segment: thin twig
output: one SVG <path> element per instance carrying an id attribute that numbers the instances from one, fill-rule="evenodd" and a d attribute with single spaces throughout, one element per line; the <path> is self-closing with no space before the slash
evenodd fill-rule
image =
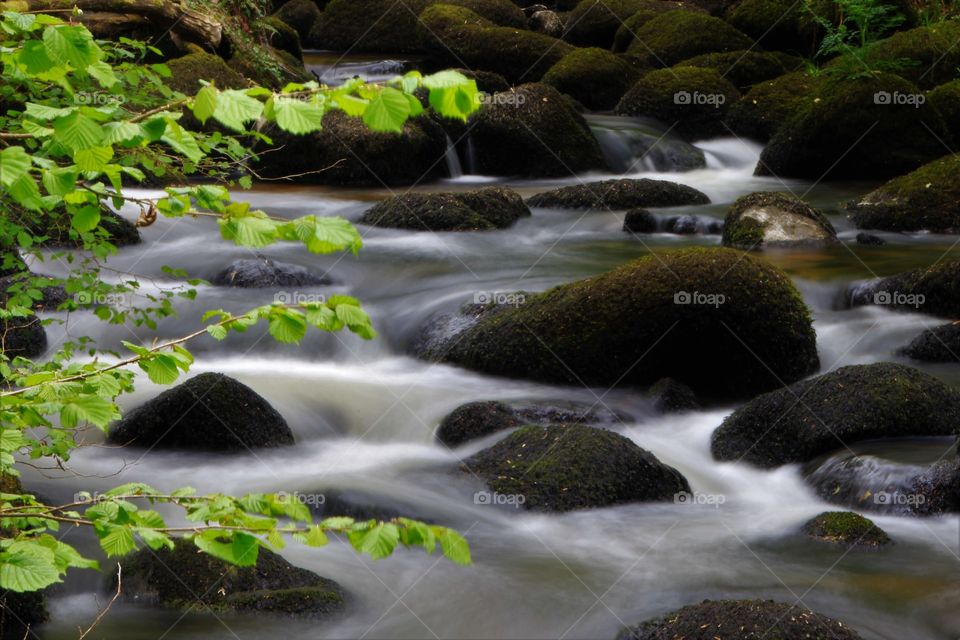
<path id="1" fill-rule="evenodd" d="M 122 588 L 122 580 L 121 582 L 122 567 L 118 562 L 117 567 L 117 587 L 116 592 L 112 598 L 103 609 L 101 609 L 91 625 L 84 632 L 82 629 L 78 640 L 82 640 L 95 628 L 121 594 Z"/>

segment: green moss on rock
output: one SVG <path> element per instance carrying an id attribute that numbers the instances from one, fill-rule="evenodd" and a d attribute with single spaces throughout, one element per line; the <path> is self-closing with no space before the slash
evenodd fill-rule
<path id="1" fill-rule="evenodd" d="M 812 373 L 819 365 L 809 311 L 788 276 L 769 264 L 737 251 L 711 248 L 670 251 L 644 257 L 602 275 L 556 287 L 541 294 L 527 296 L 523 304 L 472 311 L 472 324 L 459 316 L 438 319 L 428 330 L 419 352 L 431 360 L 441 360 L 491 374 L 569 384 L 647 386 L 664 377 L 675 378 L 705 398 L 739 398 L 778 387 Z M 714 295 L 713 304 L 690 303 L 694 292 Z M 704 360 L 705 351 L 714 355 Z"/>
<path id="2" fill-rule="evenodd" d="M 857 228 L 878 229 L 892 231 L 908 231 L 927 230 L 956 233 L 960 232 L 960 156 L 950 155 L 925 165 L 905 176 L 893 179 L 860 199 L 846 205 Z"/>
<path id="3" fill-rule="evenodd" d="M 816 28 L 804 4 L 788 0 L 742 0 L 734 5 L 727 13 L 727 21 L 733 26 L 754 39 L 764 48 L 785 51 L 796 51 L 806 54 L 812 54 L 817 46 Z"/>
<path id="4" fill-rule="evenodd" d="M 708 204 L 710 199 L 701 192 L 686 185 L 667 181 L 647 179 L 629 179 L 623 178 L 562 187 L 535 195 L 528 199 L 528 205 L 536 207 L 585 209 L 627 209 L 639 207 L 659 207 Z"/>
<path id="5" fill-rule="evenodd" d="M 824 82 L 822 78 L 810 76 L 803 72 L 792 72 L 771 80 L 757 83 L 738 101 L 729 106 L 727 121 L 730 127 L 737 135 L 761 141 L 769 140 L 778 129 L 793 114 L 803 110 L 814 103 Z"/>
<path id="6" fill-rule="evenodd" d="M 295 29 L 277 17 L 272 16 L 263 19 L 258 23 L 266 33 L 267 40 L 272 48 L 282 51 L 298 59 L 302 59 L 302 54 L 301 37 Z"/>
<path id="7" fill-rule="evenodd" d="M 492 491 L 502 495 L 523 496 L 523 507 L 530 510 L 558 512 L 636 502 L 673 500 L 676 494 L 690 491 L 688 482 L 678 471 L 662 463 L 652 454 L 642 449 L 627 438 L 608 430 L 580 425 L 530 426 L 522 427 L 493 446 L 465 460 L 462 468 L 484 479 Z"/>
<path id="8" fill-rule="evenodd" d="M 948 141 L 953 144 L 955 149 L 960 143 L 960 78 L 939 86 L 928 93 L 927 98 L 930 104 L 940 115 L 947 127 L 950 137 Z"/>
<path id="9" fill-rule="evenodd" d="M 365 213 L 359 222 L 373 226 L 432 231 L 480 231 L 506 228 L 516 222 L 519 218 L 529 216 L 530 212 L 519 195 L 510 189 L 499 187 L 489 187 L 464 193 L 409 193 L 389 198 L 373 207 Z"/>
<path id="10" fill-rule="evenodd" d="M 778 192 L 758 192 L 738 198 L 731 208 L 724 222 L 722 243 L 727 246 L 751 249 L 767 246 L 791 246 L 807 244 L 828 244 L 836 242 L 836 232 L 830 221 L 818 210 L 805 203 L 793 194 Z"/>
<path id="11" fill-rule="evenodd" d="M 512 82 L 536 81 L 573 48 L 567 43 L 546 35 L 510 27 L 499 26 L 466 8 L 445 4 L 429 6 L 421 15 L 419 36 L 423 46 L 438 64 L 454 66 L 462 65 L 500 74 Z"/>
<path id="12" fill-rule="evenodd" d="M 245 87 L 247 83 L 241 74 L 230 68 L 224 60 L 215 55 L 207 53 L 194 53 L 165 62 L 173 75 L 165 81 L 168 86 L 187 95 L 195 95 L 202 87 L 200 80 L 212 82 L 220 89 L 236 89 Z"/>
<path id="13" fill-rule="evenodd" d="M 651 117 L 670 125 L 677 123 L 673 130 L 686 138 L 706 138 L 730 133 L 724 125 L 724 117 L 730 105 L 741 97 L 736 87 L 713 68 L 675 67 L 656 71 L 646 75 L 625 94 L 616 107 L 616 112 L 622 115 Z"/>
<path id="14" fill-rule="evenodd" d="M 776 78 L 796 69 L 796 61 L 790 64 L 790 57 L 774 53 L 755 51 L 734 51 L 732 52 L 703 54 L 683 61 L 676 66 L 681 67 L 693 67 L 713 69 L 740 89 L 745 89 L 757 83 Z"/>
<path id="15" fill-rule="evenodd" d="M 745 461 L 764 468 L 807 461 L 851 443 L 872 439 L 915 436 L 946 436 L 960 434 L 960 393 L 931 376 L 913 368 L 891 363 L 844 367 L 818 377 L 793 384 L 788 388 L 761 395 L 731 414 L 712 435 L 713 456 L 722 461 Z"/>
<path id="16" fill-rule="evenodd" d="M 319 19 L 321 12 L 313 0 L 292 0 L 283 5 L 273 16 L 278 19 L 290 27 L 295 30 L 301 40 L 306 41 L 309 37 L 311 29 L 315 22 Z"/>
<path id="17" fill-rule="evenodd" d="M 649 0 L 582 0 L 566 16 L 567 27 L 563 36 L 564 39 L 579 46 L 610 48 L 617 31 L 628 18 L 651 5 L 657 6 Z"/>
<path id="18" fill-rule="evenodd" d="M 880 528 L 871 520 L 853 512 L 823 512 L 803 525 L 803 532 L 807 535 L 816 539 L 850 548 L 856 548 L 875 549 L 890 544 L 891 541 L 887 533 Z"/>
<path id="19" fill-rule="evenodd" d="M 754 43 L 749 37 L 718 18 L 700 13 L 681 10 L 664 13 L 646 22 L 636 32 L 636 39 L 631 42 L 626 52 L 648 57 L 652 66 L 673 66 L 684 60 L 707 53 L 747 50 L 754 47 Z"/>
<path id="20" fill-rule="evenodd" d="M 871 64 L 879 61 L 903 59 L 913 61 L 914 65 L 905 67 L 897 73 L 924 89 L 935 87 L 960 77 L 960 47 L 956 46 L 960 38 L 960 21 L 945 21 L 929 26 L 921 27 L 897 33 L 877 43 L 866 55 L 865 62 Z"/>
<path id="21" fill-rule="evenodd" d="M 619 26 L 615 34 L 612 48 L 613 52 L 621 53 L 627 51 L 630 45 L 634 41 L 637 32 L 645 23 L 662 14 L 672 11 L 681 10 L 698 13 L 708 14 L 707 10 L 696 4 L 679 0 L 646 0 L 640 9 L 634 13 Z"/>
<path id="22" fill-rule="evenodd" d="M 521 85 L 510 91 L 493 94 L 474 117 L 474 125 L 470 134 L 474 148 L 477 170 L 482 174 L 536 177 L 557 177 L 604 168 L 604 160 L 599 145 L 584 119 L 557 90 L 545 84 L 534 83 Z"/>
<path id="23" fill-rule="evenodd" d="M 585 106 L 597 110 L 612 109 L 638 78 L 639 74 L 629 63 L 606 50 L 597 48 L 576 49 L 566 55 L 543 76 L 543 82 L 572 97 Z"/>
<path id="24" fill-rule="evenodd" d="M 926 102 L 918 107 L 903 100 L 891 101 L 893 96 L 920 95 L 918 87 L 898 76 L 887 73 L 867 78 L 834 81 L 822 86 L 821 100 L 806 103 L 780 127 L 763 151 L 757 169 L 757 175 L 820 179 L 868 179 L 887 178 L 911 171 L 943 154 L 942 140 L 948 135 L 939 114 Z M 889 100 L 877 99 L 878 94 L 891 96 Z"/>
<path id="25" fill-rule="evenodd" d="M 860 635 L 843 622 L 833 619 L 794 603 L 789 604 L 757 600 L 704 600 L 701 604 L 689 605 L 660 617 L 623 630 L 617 635 L 616 640 L 714 640 L 718 638 L 733 640 L 763 639 L 774 640 L 862 640 Z"/>

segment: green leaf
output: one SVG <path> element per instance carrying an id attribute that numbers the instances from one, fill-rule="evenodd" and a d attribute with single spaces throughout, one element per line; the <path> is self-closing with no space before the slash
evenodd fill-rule
<path id="1" fill-rule="evenodd" d="M 58 118 L 54 121 L 54 128 L 58 141 L 74 152 L 98 146 L 103 142 L 105 135 L 103 128 L 96 122 L 78 112 L 74 112 Z"/>
<path id="2" fill-rule="evenodd" d="M 206 123 L 209 118 L 213 116 L 216 109 L 218 93 L 216 89 L 212 86 L 204 86 L 197 94 L 191 107 L 195 117 L 202 123 Z"/>
<path id="3" fill-rule="evenodd" d="M 136 124 L 125 121 L 118 122 L 110 122 L 103 125 L 105 133 L 104 142 L 110 144 L 114 144 L 132 141 L 142 137 L 142 128 Z"/>
<path id="4" fill-rule="evenodd" d="M 234 532 L 229 542 L 222 542 L 216 539 L 225 536 L 223 532 L 211 531 L 194 537 L 194 544 L 203 551 L 226 562 L 242 567 L 255 565 L 257 561 L 259 548 L 259 542 L 257 538 L 249 534 L 241 532 Z"/>
<path id="5" fill-rule="evenodd" d="M 384 89 L 373 98 L 363 114 L 363 121 L 372 131 L 391 132 L 400 132 L 411 112 L 411 107 L 404 93 L 398 90 L 389 87 Z"/>
<path id="6" fill-rule="evenodd" d="M 64 427 L 73 428 L 84 422 L 87 422 L 103 429 L 107 427 L 110 423 L 120 417 L 118 409 L 113 403 L 93 395 L 85 395 L 65 400 L 60 412 L 60 417 Z"/>
<path id="7" fill-rule="evenodd" d="M 211 325 L 206 328 L 207 333 L 217 340 L 220 341 L 224 340 L 228 334 L 228 330 L 224 326 L 220 325 Z"/>
<path id="8" fill-rule="evenodd" d="M 239 132 L 245 131 L 245 123 L 258 119 L 263 111 L 263 103 L 247 95 L 245 91 L 239 90 L 228 90 L 220 92 L 213 115 L 215 119 L 227 127 Z"/>
<path id="9" fill-rule="evenodd" d="M 297 343 L 305 336 L 307 328 L 307 324 L 303 314 L 293 310 L 283 309 L 278 309 L 270 316 L 269 327 L 269 332 L 272 337 L 279 342 L 284 343 Z"/>
<path id="10" fill-rule="evenodd" d="M 200 161 L 203 157 L 203 153 L 200 149 L 193 135 L 173 120 L 168 117 L 166 131 L 160 139 L 195 163 Z"/>
<path id="11" fill-rule="evenodd" d="M 336 96 L 336 102 L 340 109 L 350 116 L 355 117 L 359 117 L 363 115 L 369 105 L 370 101 L 344 94 Z"/>
<path id="12" fill-rule="evenodd" d="M 98 61 L 100 56 L 100 51 L 95 43 L 91 34 L 86 28 L 79 26 L 58 25 L 48 27 L 44 30 L 43 39 L 47 54 L 51 59 L 59 64 L 69 64 L 75 69 L 83 69 Z"/>
<path id="13" fill-rule="evenodd" d="M 280 128 L 291 133 L 300 135 L 321 130 L 324 111 L 318 104 L 287 98 L 278 97 L 274 99 L 273 107 L 275 120 Z"/>
<path id="14" fill-rule="evenodd" d="M 174 543 L 167 534 L 149 528 L 139 527 L 133 527 L 134 533 L 142 539 L 145 544 L 155 551 L 165 547 L 170 550 L 174 550 Z"/>
<path id="15" fill-rule="evenodd" d="M 309 546 L 314 547 L 320 547 L 325 546 L 328 542 L 328 538 L 321 527 L 318 525 L 312 525 L 308 532 L 304 537 L 304 543 Z"/>
<path id="16" fill-rule="evenodd" d="M 111 526 L 106 531 L 99 539 L 101 547 L 108 557 L 113 557 L 127 555 L 136 549 L 132 528 L 128 526 Z"/>
<path id="17" fill-rule="evenodd" d="M 78 170 L 73 167 L 65 167 L 61 168 L 47 169 L 42 172 L 42 182 L 47 192 L 52 195 L 63 196 L 75 190 L 77 186 Z"/>
<path id="18" fill-rule="evenodd" d="M 219 220 L 221 234 L 224 239 L 232 241 L 241 246 L 260 248 L 274 243 L 278 238 L 277 224 L 263 215 L 250 214 L 242 217 L 233 216 Z"/>
<path id="19" fill-rule="evenodd" d="M 459 533 L 451 529 L 441 528 L 438 532 L 435 528 L 435 533 L 440 542 L 442 551 L 445 556 L 452 561 L 458 564 L 467 565 L 471 564 L 472 560 L 468 542 Z"/>
<path id="20" fill-rule="evenodd" d="M 433 90 L 461 86 L 468 84 L 471 80 L 459 72 L 451 70 L 446 70 L 440 72 L 428 75 L 423 77 L 420 83 L 423 87 Z"/>
<path id="21" fill-rule="evenodd" d="M 319 254 L 326 254 L 347 249 L 355 254 L 362 248 L 362 238 L 356 228 L 346 219 L 339 217 L 319 217 L 311 215 L 299 218 L 284 226 L 281 231 L 285 239 L 296 240 L 303 242 L 309 251 Z"/>
<path id="22" fill-rule="evenodd" d="M 9 187 L 22 177 L 28 174 L 31 167 L 31 161 L 29 156 L 23 147 L 15 146 L 4 148 L 0 153 L 0 183 L 4 186 Z"/>
<path id="23" fill-rule="evenodd" d="M 83 172 L 102 172 L 107 169 L 107 165 L 113 156 L 113 148 L 110 146 L 101 146 L 80 150 L 74 153 L 73 159 L 79 170 Z"/>
<path id="24" fill-rule="evenodd" d="M 382 559 L 391 555 L 399 540 L 399 532 L 396 525 L 388 523 L 381 523 L 365 531 L 353 531 L 348 534 L 349 541 L 358 552 L 368 554 L 375 559 Z"/>
<path id="25" fill-rule="evenodd" d="M 171 355 L 165 354 L 155 354 L 152 358 L 146 361 L 142 361 L 138 364 L 147 374 L 152 383 L 162 385 L 167 385 L 173 383 L 179 378 L 180 372 L 175 359 Z"/>
<path id="26" fill-rule="evenodd" d="M 94 205 L 87 205 L 79 209 L 73 214 L 71 223 L 74 229 L 82 233 L 91 231 L 97 227 L 101 219 L 99 207 Z"/>
<path id="27" fill-rule="evenodd" d="M 0 554 L 0 587 L 17 592 L 37 591 L 60 581 L 60 573 L 57 569 L 54 553 L 50 550 L 34 542 L 23 541 L 14 543 Z"/>
<path id="28" fill-rule="evenodd" d="M 87 66 L 87 72 L 94 78 L 105 88 L 109 89 L 118 84 L 118 79 L 114 73 L 112 68 L 107 62 L 99 61 Z"/>
<path id="29" fill-rule="evenodd" d="M 77 111 L 77 107 L 71 107 L 57 108 L 35 103 L 27 103 L 25 111 L 26 115 L 41 121 L 49 121 L 69 115 Z"/>

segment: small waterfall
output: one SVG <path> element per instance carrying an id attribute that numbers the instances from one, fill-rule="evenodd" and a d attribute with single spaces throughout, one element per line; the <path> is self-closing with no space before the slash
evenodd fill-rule
<path id="1" fill-rule="evenodd" d="M 447 141 L 445 157 L 447 167 L 450 178 L 458 178 L 463 176 L 463 172 L 460 160 L 455 146 L 449 136 L 446 136 L 446 143 Z"/>
<path id="2" fill-rule="evenodd" d="M 636 118 L 590 115 L 587 119 L 590 129 L 597 139 L 608 165 L 616 173 L 669 172 L 689 171 L 706 167 L 707 163 L 703 151 L 684 141 L 671 136 L 661 127 L 652 121 Z"/>
<path id="3" fill-rule="evenodd" d="M 471 175 L 477 175 L 477 169 L 476 152 L 473 139 L 471 134 L 468 134 L 466 138 L 466 158 L 467 172 Z"/>

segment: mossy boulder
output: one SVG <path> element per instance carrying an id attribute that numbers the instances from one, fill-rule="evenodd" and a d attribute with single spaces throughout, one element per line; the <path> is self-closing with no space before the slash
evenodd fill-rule
<path id="1" fill-rule="evenodd" d="M 295 28 L 279 18 L 274 16 L 270 16 L 261 20 L 258 24 L 265 33 L 267 41 L 272 48 L 286 53 L 298 59 L 302 59 L 302 41 L 307 35 L 301 36 Z M 311 4 L 312 0 L 304 0 Z"/>
<path id="2" fill-rule="evenodd" d="M 725 640 L 751 640 L 763 638 L 789 640 L 862 640 L 860 635 L 846 624 L 794 603 L 789 604 L 758 600 L 704 600 L 701 604 L 689 605 L 660 617 L 622 630 L 615 640 L 714 640 L 721 637 Z"/>
<path id="3" fill-rule="evenodd" d="M 265 177 L 276 178 L 295 175 L 298 182 L 341 185 L 372 186 L 408 185 L 431 178 L 445 177 L 446 171 L 443 159 L 447 152 L 447 137 L 441 125 L 429 117 L 422 116 L 406 121 L 400 134 L 373 132 L 358 118 L 352 118 L 339 111 L 330 111 L 323 116 L 323 130 L 304 136 L 289 135 L 273 127 L 267 133 L 273 141 L 272 149 L 283 147 L 281 151 L 262 153 L 257 171 Z"/>
<path id="4" fill-rule="evenodd" d="M 824 512 L 814 517 L 803 525 L 804 534 L 815 539 L 848 548 L 861 549 L 877 549 L 891 543 L 889 536 L 871 520 L 853 512 Z"/>
<path id="5" fill-rule="evenodd" d="M 17 592 L 6 590 L 0 590 L 0 640 L 20 640 L 37 637 L 38 626 L 49 620 L 50 616 L 47 607 L 46 597 L 43 591 Z"/>
<path id="6" fill-rule="evenodd" d="M 846 205 L 857 228 L 877 229 L 889 231 L 908 231 L 927 230 L 954 233 L 960 232 L 960 161 L 959 155 L 950 155 L 929 163 L 904 176 L 893 179 L 861 198 Z"/>
<path id="7" fill-rule="evenodd" d="M 557 12 L 545 9 L 541 9 L 532 13 L 528 19 L 527 26 L 531 31 L 558 38 L 562 36 L 565 29 L 565 25 L 562 18 Z"/>
<path id="8" fill-rule="evenodd" d="M 530 212 L 520 196 L 511 189 L 500 187 L 488 187 L 474 191 L 459 193 L 408 193 L 391 197 L 375 205 L 364 214 L 359 222 L 373 226 L 429 231 L 480 231 L 507 228 L 522 217 L 530 216 Z"/>
<path id="9" fill-rule="evenodd" d="M 737 88 L 712 68 L 675 67 L 651 72 L 638 81 L 623 97 L 616 107 L 616 113 L 629 116 L 643 116 L 656 119 L 668 125 L 676 125 L 673 130 L 687 139 L 711 137 L 730 133 L 724 124 L 724 117 L 730 105 L 741 97 Z"/>
<path id="10" fill-rule="evenodd" d="M 937 112 L 946 124 L 950 135 L 949 141 L 955 146 L 960 145 L 960 78 L 939 86 L 928 93 L 927 98 L 930 104 Z"/>
<path id="11" fill-rule="evenodd" d="M 10 220 L 21 224 L 37 236 L 45 238 L 39 242 L 40 246 L 56 248 L 81 248 L 83 243 L 72 226 L 72 218 L 64 209 L 58 209 L 55 213 L 40 221 L 17 210 L 13 210 L 6 213 Z M 100 220 L 94 232 L 100 234 L 114 246 L 121 247 L 139 244 L 142 240 L 138 229 L 132 222 L 103 206 L 100 212 Z"/>
<path id="12" fill-rule="evenodd" d="M 955 46 L 960 39 L 960 22 L 947 20 L 930 26 L 919 27 L 897 33 L 877 43 L 868 51 L 864 60 L 868 65 L 881 61 L 902 59 L 913 61 L 912 65 L 904 67 L 897 73 L 924 89 L 932 88 L 960 77 L 960 47 Z"/>
<path id="13" fill-rule="evenodd" d="M 437 429 L 436 440 L 450 448 L 502 431 L 526 425 L 577 424 L 613 424 L 622 420 L 619 416 L 590 405 L 573 403 L 562 406 L 538 403 L 524 406 L 513 406 L 497 401 L 478 401 L 465 404 L 458 407 L 443 419 Z"/>
<path id="14" fill-rule="evenodd" d="M 565 40 L 581 47 L 599 47 L 610 49 L 617 31 L 629 17 L 646 8 L 650 0 L 582 0 L 566 16 L 567 28 L 563 36 Z"/>
<path id="15" fill-rule="evenodd" d="M 880 74 L 875 76 L 847 81 L 836 80 L 823 87 L 821 100 L 807 103 L 781 126 L 762 152 L 756 173 L 760 175 L 820 179 L 877 179 L 901 175 L 942 156 L 946 127 L 935 110 L 927 104 L 910 104 L 892 96 L 921 96 L 916 86 L 900 77 L 892 74 Z"/>
<path id="16" fill-rule="evenodd" d="M 387 0 L 332 0 L 314 23 L 308 37 L 310 43 L 320 48 L 339 51 L 399 53 L 420 50 L 420 45 L 417 34 L 418 14 L 429 4 L 428 0 L 407 0 L 402 4 Z"/>
<path id="17" fill-rule="evenodd" d="M 788 0 L 741 0 L 733 5 L 727 13 L 726 18 L 731 25 L 757 41 L 759 45 L 767 49 L 771 49 L 812 54 L 817 47 L 816 27 L 804 4 Z"/>
<path id="18" fill-rule="evenodd" d="M 711 438 L 714 457 L 722 461 L 744 461 L 766 468 L 809 460 L 853 442 L 883 438 L 914 436 L 943 436 L 960 434 L 960 393 L 927 374 L 900 364 L 881 363 L 869 365 L 848 366 L 812 379 L 794 383 L 790 387 L 759 396 L 727 417 Z"/>
<path id="19" fill-rule="evenodd" d="M 648 179 L 631 179 L 623 178 L 561 187 L 532 196 L 526 202 L 533 207 L 576 209 L 629 209 L 639 207 L 664 207 L 707 204 L 711 201 L 705 194 L 689 186 L 668 181 Z"/>
<path id="20" fill-rule="evenodd" d="M 630 64 L 606 50 L 597 48 L 584 48 L 568 53 L 543 76 L 542 82 L 552 86 L 561 92 L 569 95 L 588 108 L 598 110 L 612 109 L 637 79 L 639 74 Z M 584 0 L 591 3 L 596 0 Z"/>
<path id="21" fill-rule="evenodd" d="M 734 51 L 732 52 L 702 54 L 680 62 L 676 67 L 692 67 L 713 69 L 739 89 L 744 90 L 759 82 L 774 79 L 794 70 L 799 66 L 800 61 L 781 54 L 758 51 Z"/>
<path id="22" fill-rule="evenodd" d="M 491 447 L 465 460 L 461 467 L 485 480 L 492 491 L 502 495 L 523 496 L 523 507 L 532 511 L 560 512 L 628 503 L 673 500 L 676 494 L 690 490 L 687 480 L 676 470 L 660 462 L 654 455 L 639 447 L 626 437 L 604 429 L 572 424 L 549 426 L 524 426 Z"/>
<path id="23" fill-rule="evenodd" d="M 240 259 L 233 262 L 227 267 L 216 274 L 211 280 L 214 285 L 242 288 L 255 288 L 305 286 L 312 286 L 330 284 L 331 280 L 324 274 L 317 273 L 299 265 L 274 261 L 262 255 L 256 258 Z"/>
<path id="24" fill-rule="evenodd" d="M 916 360 L 930 362 L 943 362 L 960 363 L 960 324 L 954 323 L 950 323 L 933 328 L 925 330 L 900 351 L 902 355 Z"/>
<path id="25" fill-rule="evenodd" d="M 646 0 L 640 9 L 634 13 L 619 25 L 615 34 L 611 50 L 616 53 L 626 52 L 636 36 L 637 31 L 645 24 L 654 18 L 664 13 L 679 10 L 698 13 L 709 14 L 708 10 L 695 3 L 678 0 Z"/>
<path id="26" fill-rule="evenodd" d="M 307 41 L 310 36 L 310 32 L 313 25 L 321 17 L 321 12 L 313 0 L 292 0 L 284 4 L 274 15 L 278 19 L 295 30 L 301 41 Z"/>
<path id="27" fill-rule="evenodd" d="M 178 542 L 172 550 L 164 548 L 157 551 L 144 549 L 124 559 L 123 570 L 123 599 L 139 604 L 190 611 L 199 604 L 218 612 L 240 611 L 315 618 L 328 617 L 344 610 L 348 595 L 339 584 L 305 569 L 295 567 L 280 556 L 263 548 L 259 549 L 255 566 L 241 567 L 230 565 L 199 550 L 187 542 Z"/>
<path id="28" fill-rule="evenodd" d="M 465 8 L 469 10 L 499 26 L 523 29 L 527 29 L 527 18 L 522 9 L 510 0 L 434 0 L 437 4 L 441 3 Z"/>
<path id="29" fill-rule="evenodd" d="M 737 135 L 761 141 L 768 141 L 780 127 L 785 122 L 795 113 L 802 111 L 818 99 L 819 89 L 824 83 L 823 78 L 810 76 L 803 72 L 792 72 L 771 80 L 755 84 L 741 99 L 729 106 L 726 120 L 731 128 Z"/>
<path id="30" fill-rule="evenodd" d="M 277 90 L 292 82 L 305 82 L 316 79 L 306 69 L 302 59 L 282 50 L 250 41 L 235 49 L 227 63 L 230 68 L 259 85 Z"/>
<path id="31" fill-rule="evenodd" d="M 496 375 L 578 385 L 646 387 L 667 376 L 690 386 L 701 398 L 738 398 L 773 389 L 812 373 L 819 365 L 810 314 L 788 276 L 768 264 L 738 251 L 711 248 L 678 250 L 649 255 L 600 276 L 555 287 L 543 293 L 529 296 L 518 306 L 487 306 L 469 309 L 470 317 L 453 316 L 436 320 L 427 330 L 427 337 L 419 346 L 420 355 Z"/>
<path id="32" fill-rule="evenodd" d="M 943 260 L 930 267 L 925 267 L 883 278 L 875 279 L 851 285 L 848 290 L 848 302 L 853 306 L 877 304 L 901 310 L 919 312 L 952 318 L 960 317 L 960 260 Z"/>
<path id="33" fill-rule="evenodd" d="M 202 373 L 166 391 L 129 412 L 111 428 L 108 440 L 116 444 L 172 450 L 207 451 L 245 451 L 256 448 L 284 446 L 294 443 L 293 434 L 283 417 L 261 396 L 239 381 L 219 373 Z"/>
<path id="34" fill-rule="evenodd" d="M 446 4 L 429 6 L 420 16 L 419 38 L 423 48 L 428 51 L 436 64 L 451 66 L 465 65 L 471 68 L 498 73 L 514 83 L 535 81 L 574 48 L 567 43 L 546 35 L 516 28 L 499 26 L 467 8 Z"/>
<path id="35" fill-rule="evenodd" d="M 754 42 L 746 35 L 722 20 L 706 14 L 682 10 L 664 13 L 644 23 L 636 32 L 636 37 L 628 47 L 627 52 L 646 57 L 652 66 L 661 67 L 673 66 L 684 60 L 707 53 L 748 50 L 755 46 Z"/>
<path id="36" fill-rule="evenodd" d="M 225 61 L 218 56 L 203 52 L 197 52 L 165 62 L 171 72 L 171 77 L 166 79 L 166 84 L 173 89 L 188 95 L 195 95 L 202 87 L 200 80 L 212 82 L 220 89 L 237 89 L 245 87 L 248 83 L 241 74 L 229 67 Z"/>
<path id="37" fill-rule="evenodd" d="M 483 174 L 532 177 L 559 177 L 604 168 L 604 162 L 600 147 L 583 118 L 557 90 L 544 84 L 523 84 L 510 91 L 494 94 L 474 117 L 474 124 L 470 135 L 473 143 L 477 171 Z"/>
<path id="38" fill-rule="evenodd" d="M 795 195 L 781 192 L 758 192 L 738 198 L 729 211 L 724 223 L 722 243 L 727 246 L 749 249 L 765 247 L 828 244 L 837 242 L 836 230 L 827 218 L 818 210 L 805 203 Z"/>

